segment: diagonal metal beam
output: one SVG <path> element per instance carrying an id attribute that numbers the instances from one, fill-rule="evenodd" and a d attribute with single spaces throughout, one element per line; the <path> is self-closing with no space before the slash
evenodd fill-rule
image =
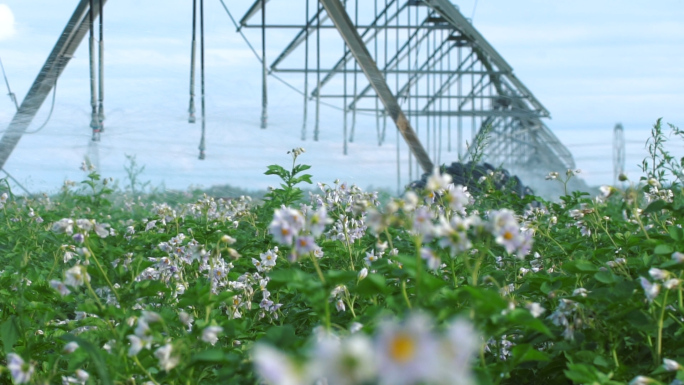
<path id="1" fill-rule="evenodd" d="M 449 0 L 421 0 L 427 5 L 442 16 L 448 23 L 452 25 L 463 34 L 472 40 L 477 46 L 481 47 L 482 51 L 487 55 L 500 71 L 509 72 L 507 76 L 514 85 L 526 96 L 527 96 L 536 109 L 540 110 L 543 115 L 548 116 L 549 112 L 524 85 L 513 74 L 513 69 L 504 59 L 458 10 Z"/>
<path id="2" fill-rule="evenodd" d="M 382 20 L 383 16 L 387 14 L 392 6 L 397 0 L 390 0 L 386 8 L 381 11 L 367 29 L 360 35 L 362 43 L 366 44 L 375 39 L 380 32 L 381 28 L 377 28 Z M 312 91 L 312 96 L 317 96 L 321 88 L 329 82 L 352 58 L 352 53 L 348 50 L 346 50 L 342 58 L 333 66 L 333 71 L 328 73 L 320 83 L 321 84 Z M 404 3 L 397 12 L 387 18 L 387 23 L 389 23 L 395 19 L 403 9 L 407 7 L 409 3 Z M 371 32 L 370 36 L 366 38 L 366 35 Z"/>
<path id="3" fill-rule="evenodd" d="M 288 56 L 312 34 L 316 30 L 313 26 L 319 16 L 323 11 L 323 9 L 319 9 L 317 13 L 307 21 L 307 25 L 301 30 L 276 59 L 270 66 L 270 70 L 272 71 L 276 70 L 277 65 L 281 62 Z M 320 22 L 324 24 L 328 17 L 326 13 L 320 17 Z"/>
<path id="4" fill-rule="evenodd" d="M 425 33 L 419 38 L 417 37 L 419 33 L 424 32 L 423 28 L 427 23 L 427 17 L 400 49 L 388 63 L 388 66 L 382 72 L 398 67 L 400 61 L 416 48 L 420 46 L 425 39 L 429 37 L 429 33 Z M 355 109 L 359 98 L 364 97 L 371 90 L 371 86 L 369 84 L 355 97 L 349 105 L 349 109 Z M 399 91 L 396 95 L 403 95 Z"/>
<path id="5" fill-rule="evenodd" d="M 89 16 L 90 8 L 90 0 L 81 0 L 76 9 L 24 99 L 6 131 L 0 140 L 0 169 L 2 169 L 21 138 L 52 89 L 63 71 L 90 28 Z M 93 18 L 99 17 L 100 1 L 103 5 L 108 0 L 94 0 Z"/>
<path id="6" fill-rule="evenodd" d="M 370 54 L 361 37 L 358 33 L 340 0 L 319 0 L 325 9 L 362 70 L 375 90 L 390 116 L 394 121 L 399 131 L 424 171 L 428 173 L 432 172 L 433 164 L 398 103 L 395 97 L 391 92 L 382 74 Z"/>
<path id="7" fill-rule="evenodd" d="M 256 0 L 253 4 L 248 10 L 242 18 L 239 23 L 241 27 L 245 26 L 252 17 L 258 12 L 262 10 L 263 2 L 265 1 L 267 4 L 269 0 Z"/>

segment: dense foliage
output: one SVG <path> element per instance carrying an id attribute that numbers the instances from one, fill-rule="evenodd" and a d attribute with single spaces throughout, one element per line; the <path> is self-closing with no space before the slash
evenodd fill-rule
<path id="1" fill-rule="evenodd" d="M 291 150 L 292 165 L 270 166 L 267 172 L 283 181 L 255 205 L 249 198 L 215 199 L 207 195 L 191 203 L 160 204 L 133 194 L 110 189 L 111 181 L 90 170 L 81 186 L 67 184 L 58 196 L 14 197 L 8 187 L 0 187 L 0 361 L 0 383 L 181 384 L 210 383 L 333 384 L 555 384 L 682 383 L 684 302 L 681 282 L 684 265 L 684 194 L 679 181 L 684 160 L 679 161 L 664 151 L 665 136 L 658 121 L 650 141 L 651 158 L 644 161 L 644 177 L 621 188 L 604 186 L 597 198 L 575 191 L 554 202 L 495 188 L 499 175 L 492 173 L 480 179 L 482 193 L 475 197 L 436 170 L 421 191 L 410 191 L 381 205 L 376 194 L 345 183 L 319 184 L 318 193 L 305 196 L 299 186 L 312 182 L 307 166 L 297 162 L 303 150 Z M 567 182 L 577 171 L 550 174 L 548 183 Z"/>

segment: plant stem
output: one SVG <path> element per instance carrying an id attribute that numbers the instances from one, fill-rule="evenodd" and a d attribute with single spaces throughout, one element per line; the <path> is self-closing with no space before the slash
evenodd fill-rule
<path id="1" fill-rule="evenodd" d="M 313 254 L 310 254 L 312 260 L 318 275 L 322 283 L 325 284 L 326 282 L 316 258 Z"/>
<path id="2" fill-rule="evenodd" d="M 109 287 L 111 289 L 115 296 L 119 305 L 121 302 L 118 293 L 112 284 L 102 267 L 94 253 L 88 244 L 87 242 L 86 245 L 90 255 L 95 262 L 96 265 L 103 276 Z"/>
<path id="3" fill-rule="evenodd" d="M 657 352 L 656 357 L 656 364 L 661 362 L 662 348 L 662 335 L 664 320 L 665 311 L 667 304 L 667 298 L 669 293 L 668 289 L 665 293 L 663 301 L 661 307 L 661 312 L 658 323 L 658 327 L 657 344 L 656 348 Z"/>
<path id="4" fill-rule="evenodd" d="M 409 300 L 406 289 L 406 280 L 402 280 L 402 294 L 409 309 L 412 309 L 412 306 Z"/>
<path id="5" fill-rule="evenodd" d="M 420 303 L 420 293 L 421 275 L 423 267 L 422 261 L 420 253 L 421 245 L 421 238 L 415 235 L 414 240 L 416 251 L 416 283 L 415 285 L 416 303 Z"/>
<path id="6" fill-rule="evenodd" d="M 133 356 L 134 361 L 137 365 L 146 375 L 155 385 L 159 385 L 159 384 L 152 376 L 143 366 L 140 362 L 137 356 Z"/>

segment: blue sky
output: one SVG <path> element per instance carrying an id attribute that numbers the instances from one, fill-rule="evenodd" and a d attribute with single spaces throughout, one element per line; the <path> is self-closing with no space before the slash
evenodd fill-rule
<path id="1" fill-rule="evenodd" d="M 186 124 L 189 63 L 190 1 L 168 0 L 160 10 L 157 2 L 133 0 L 110 0 L 106 7 L 106 131 L 98 148 L 102 175 L 124 179 L 125 154 L 135 154 L 146 170 L 142 178 L 174 188 L 228 183 L 245 187 L 262 188 L 278 182 L 262 174 L 268 164 L 288 162 L 287 150 L 300 145 L 308 149 L 302 161 L 313 165 L 314 180 L 328 182 L 338 178 L 363 186 L 397 187 L 395 134 L 393 130 L 382 148 L 374 144 L 374 127 L 360 125 L 358 138 L 346 156 L 342 155 L 341 112 L 323 108 L 321 141 L 299 141 L 302 123 L 301 96 L 270 80 L 270 124 L 268 130 L 259 130 L 261 88 L 259 64 L 231 25 L 218 1 L 207 0 L 207 161 L 196 160 L 200 126 Z M 589 184 L 612 183 L 612 128 L 620 121 L 626 129 L 628 174 L 638 180 L 638 165 L 645 154 L 643 143 L 657 117 L 684 128 L 684 2 L 679 0 L 647 1 L 521 1 L 484 0 L 455 2 L 467 18 L 474 14 L 474 25 L 514 69 L 516 75 L 550 111 L 553 118 L 545 122 L 570 149 Z M 5 168 L 34 192 L 55 190 L 64 179 L 80 180 L 79 164 L 89 150 L 88 48 L 83 44 L 59 81 L 54 115 L 43 132 L 24 136 Z M 0 0 L 0 54 L 14 92 L 22 100 L 76 5 L 77 0 Z M 15 111 L 9 97 L 0 97 L 0 129 L 7 126 Z M 232 12 L 239 17 L 251 1 L 227 1 Z M 32 129 L 44 121 L 49 108 L 48 102 L 36 117 Z M 675 155 L 684 156 L 681 142 L 670 147 Z M 285 8 L 291 0 L 275 0 L 270 3 Z M 408 183 L 408 175 L 403 171 L 400 183 Z M 406 147 L 401 145 L 401 157 L 406 157 Z M 10 27 L 8 15 L 12 15 L 15 23 Z M 260 42 L 255 33 L 249 39 Z"/>

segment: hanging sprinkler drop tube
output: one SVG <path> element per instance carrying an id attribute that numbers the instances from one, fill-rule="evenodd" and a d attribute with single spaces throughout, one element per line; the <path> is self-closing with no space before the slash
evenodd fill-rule
<path id="1" fill-rule="evenodd" d="M 204 33 L 204 0 L 200 0 L 200 61 L 201 83 L 201 138 L 199 148 L 200 152 L 199 157 L 200 161 L 205 159 L 205 133 L 206 129 L 205 86 L 205 69 L 204 62 L 205 64 Z"/>
<path id="2" fill-rule="evenodd" d="M 266 1 L 262 0 L 262 68 L 262 104 L 261 125 L 261 129 L 266 129 L 267 127 L 268 114 L 267 111 L 268 100 L 267 95 L 267 83 L 268 67 L 266 59 Z"/>
<path id="3" fill-rule="evenodd" d="M 99 4 L 99 60 L 98 64 L 99 76 L 98 92 L 99 90 L 98 113 L 98 117 L 99 129 L 100 133 L 104 131 L 104 125 L 103 123 L 105 119 L 103 103 L 104 101 L 104 56 L 103 23 L 103 12 L 104 0 L 98 0 Z"/>
<path id="4" fill-rule="evenodd" d="M 195 74 L 196 52 L 196 36 L 197 0 L 193 0 L 192 23 L 192 31 L 191 54 L 190 81 L 189 103 L 189 107 L 188 111 L 189 115 L 188 122 L 191 123 L 196 123 L 195 110 Z"/>
<path id="5" fill-rule="evenodd" d="M 90 126 L 92 130 L 92 141 L 99 141 L 100 128 L 99 123 L 97 107 L 97 95 L 96 72 L 95 47 L 94 26 L 94 0 L 90 0 L 89 15 L 89 48 L 90 70 L 91 109 L 91 121 Z"/>

